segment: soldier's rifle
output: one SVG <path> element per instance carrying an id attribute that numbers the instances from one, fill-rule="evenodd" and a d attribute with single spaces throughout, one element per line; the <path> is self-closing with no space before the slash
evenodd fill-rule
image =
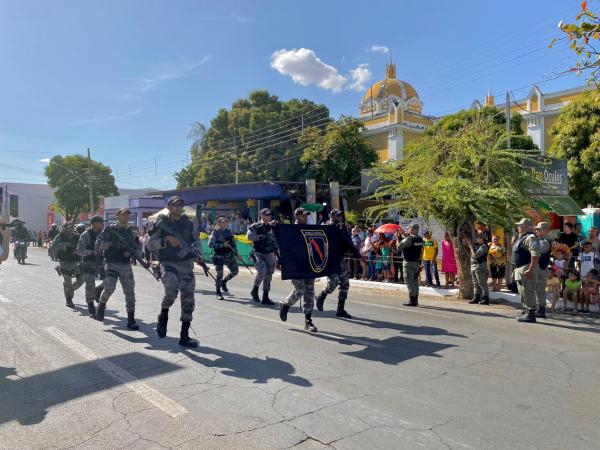
<path id="1" fill-rule="evenodd" d="M 229 244 L 225 245 L 231 250 L 234 256 L 252 275 L 254 275 L 253 271 L 250 268 L 244 261 L 243 259 L 235 247 Z"/>
<path id="2" fill-rule="evenodd" d="M 117 233 L 114 229 L 110 227 L 105 228 L 109 235 L 115 237 L 119 245 L 124 251 L 128 253 L 146 270 L 159 282 L 160 278 L 150 269 L 150 265 L 145 261 L 141 258 L 135 250 L 125 238 Z"/>

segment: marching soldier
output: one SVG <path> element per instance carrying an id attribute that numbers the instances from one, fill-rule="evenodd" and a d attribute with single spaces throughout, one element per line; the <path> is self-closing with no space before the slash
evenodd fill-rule
<path id="1" fill-rule="evenodd" d="M 56 269 L 63 278 L 63 285 L 66 302 L 66 307 L 74 308 L 73 299 L 75 290 L 82 286 L 84 281 L 79 268 L 80 257 L 76 252 L 79 238 L 78 234 L 74 232 L 74 222 L 69 222 L 64 224 L 63 229 L 55 238 L 52 244 L 53 253 L 58 259 L 59 265 Z M 73 284 L 73 278 L 75 278 L 75 282 Z"/>
<path id="2" fill-rule="evenodd" d="M 312 322 L 311 318 L 314 305 L 315 296 L 314 285 L 315 279 L 292 279 L 293 290 L 284 301 L 280 303 L 280 310 L 279 314 L 282 321 L 287 321 L 287 315 L 289 310 L 299 299 L 303 298 L 303 308 L 305 316 L 305 330 L 317 333 L 317 329 Z M 295 209 L 295 224 L 304 225 L 308 223 L 307 217 L 310 213 L 301 207 Z"/>
<path id="3" fill-rule="evenodd" d="M 234 278 L 239 272 L 238 265 L 236 261 L 237 249 L 235 239 L 232 232 L 228 229 L 229 223 L 227 217 L 221 216 L 217 218 L 216 227 L 211 234 L 209 241 L 209 247 L 214 249 L 213 263 L 215 267 L 217 275 L 216 280 L 216 294 L 219 299 L 223 299 L 221 290 L 228 293 L 227 282 Z M 229 271 L 228 277 L 223 278 L 223 266 L 226 265 Z"/>
<path id="4" fill-rule="evenodd" d="M 409 226 L 408 235 L 403 235 L 404 237 L 401 241 L 397 243 L 397 250 L 401 252 L 404 259 L 403 270 L 405 282 L 408 288 L 409 294 L 409 302 L 403 304 L 406 306 L 418 306 L 419 288 L 419 274 L 422 258 L 423 242 L 423 238 L 418 235 L 419 227 L 417 223 L 413 223 Z"/>
<path id="5" fill-rule="evenodd" d="M 539 242 L 535 234 L 531 232 L 531 219 L 524 218 L 516 224 L 519 234 L 513 245 L 512 252 L 512 263 L 514 270 L 514 278 L 517 283 L 518 289 L 524 309 L 524 314 L 517 318 L 519 322 L 524 322 L 535 323 L 537 306 L 535 288 L 535 275 L 538 267 L 540 254 L 539 247 Z"/>
<path id="6" fill-rule="evenodd" d="M 260 221 L 253 224 L 248 228 L 247 237 L 252 242 L 253 248 L 253 252 L 256 262 L 256 275 L 253 288 L 251 292 L 252 300 L 256 302 L 260 302 L 264 305 L 275 305 L 269 298 L 270 285 L 275 268 L 275 259 L 274 255 L 278 248 L 273 233 L 273 228 L 274 224 L 271 219 L 272 213 L 268 208 L 263 208 L 260 212 Z M 261 282 L 263 290 L 262 301 L 259 297 L 258 292 Z"/>
<path id="7" fill-rule="evenodd" d="M 106 274 L 104 280 L 104 289 L 100 297 L 95 319 L 103 322 L 106 305 L 110 297 L 116 289 L 117 281 L 120 281 L 125 296 L 127 315 L 127 328 L 131 330 L 138 330 L 139 326 L 135 320 L 135 282 L 131 265 L 131 258 L 136 254 L 141 256 L 141 247 L 135 243 L 135 233 L 128 223 L 131 212 L 126 207 L 117 211 L 117 223 L 106 227 L 96 239 L 95 246 L 96 253 L 102 252 L 106 263 Z"/>
<path id="8" fill-rule="evenodd" d="M 56 223 L 52 223 L 50 230 L 48 232 L 48 255 L 51 257 L 52 261 L 57 261 L 57 259 L 54 251 L 52 248 L 52 244 L 54 240 L 59 233 L 58 227 Z"/>
<path id="9" fill-rule="evenodd" d="M 475 297 L 468 303 L 475 304 L 489 305 L 489 293 L 487 281 L 487 265 L 488 247 L 485 241 L 485 236 L 481 234 L 478 234 L 475 239 L 476 248 L 469 239 L 469 244 L 471 251 L 471 275 L 475 293 Z"/>
<path id="10" fill-rule="evenodd" d="M 335 208 L 330 211 L 330 220 L 324 224 L 337 226 L 341 234 L 344 256 L 340 264 L 339 272 L 331 274 L 328 278 L 326 288 L 320 293 L 316 299 L 317 307 L 319 311 L 323 311 L 324 302 L 328 294 L 331 294 L 339 285 L 338 302 L 336 316 L 351 319 L 352 317 L 345 309 L 345 303 L 347 299 L 349 287 L 350 287 L 348 262 L 345 257 L 360 259 L 362 257 L 352 243 L 351 238 L 343 221 L 343 213 L 338 209 Z"/>
<path id="11" fill-rule="evenodd" d="M 538 239 L 539 245 L 539 253 L 538 268 L 535 277 L 535 287 L 537 307 L 536 318 L 546 318 L 546 289 L 548 277 L 547 269 L 550 264 L 551 250 L 551 241 L 546 237 L 549 230 L 549 224 L 546 222 L 539 222 L 535 228 L 534 226 L 534 232 Z"/>
<path id="12" fill-rule="evenodd" d="M 181 328 L 179 345 L 187 347 L 195 347 L 199 345 L 197 341 L 189 337 L 189 330 L 195 305 L 194 291 L 195 289 L 194 262 L 203 263 L 201 245 L 197 228 L 194 222 L 183 213 L 184 202 L 179 196 L 173 196 L 167 201 L 168 216 L 160 216 L 155 223 L 150 233 L 151 237 L 147 245 L 148 251 L 157 252 L 162 282 L 164 286 L 164 295 L 161 307 L 161 312 L 158 317 L 157 332 L 159 338 L 166 338 L 169 308 L 173 305 L 179 291 L 181 304 Z"/>
<path id="13" fill-rule="evenodd" d="M 82 260 L 82 265 L 83 279 L 85 283 L 85 295 L 90 318 L 95 318 L 96 312 L 94 302 L 98 300 L 102 290 L 102 285 L 96 287 L 95 282 L 96 278 L 102 269 L 102 256 L 97 253 L 95 249 L 96 240 L 103 228 L 104 221 L 101 216 L 94 216 L 91 220 L 91 224 L 90 228 L 83 232 L 79 239 L 76 251 Z"/>

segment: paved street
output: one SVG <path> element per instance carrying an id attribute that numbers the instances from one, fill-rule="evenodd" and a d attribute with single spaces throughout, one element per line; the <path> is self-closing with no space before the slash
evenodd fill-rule
<path id="1" fill-rule="evenodd" d="M 0 266 L 0 443 L 1 449 L 232 448 L 448 449 L 597 449 L 600 444 L 600 347 L 598 319 L 563 316 L 534 325 L 518 324 L 513 318 L 518 311 L 509 306 L 473 306 L 457 301 L 424 298 L 422 308 L 410 309 L 399 306 L 406 299 L 397 294 L 373 290 L 351 289 L 348 308 L 355 320 L 335 319 L 334 300 L 327 299 L 325 313 L 314 314 L 319 334 L 308 334 L 302 329 L 303 317 L 295 307 L 286 324 L 279 321 L 277 311 L 249 303 L 250 275 L 244 272 L 230 284 L 232 295 L 225 301 L 215 300 L 209 279 L 197 274 L 197 303 L 193 327 L 202 346 L 188 351 L 178 347 L 179 308 L 172 308 L 168 337 L 159 341 L 154 330 L 163 288 L 140 268 L 136 268 L 139 333 L 125 329 L 124 300 L 119 288 L 108 304 L 106 325 L 87 319 L 82 287 L 76 295 L 77 312 L 65 308 L 61 282 L 44 250 L 31 248 L 27 266 L 18 266 L 12 258 Z M 271 298 L 282 299 L 290 289 L 290 283 L 275 279 Z"/>

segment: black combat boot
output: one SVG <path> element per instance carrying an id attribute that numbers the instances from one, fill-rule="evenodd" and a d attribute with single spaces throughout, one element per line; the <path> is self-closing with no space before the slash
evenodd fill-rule
<path id="1" fill-rule="evenodd" d="M 104 316 L 106 305 L 105 303 L 99 302 L 98 306 L 95 319 L 102 322 L 104 320 Z"/>
<path id="2" fill-rule="evenodd" d="M 89 316 L 91 318 L 95 318 L 96 314 L 96 309 L 94 303 L 87 303 Z"/>
<path id="3" fill-rule="evenodd" d="M 418 306 L 418 297 L 414 296 L 409 296 L 409 302 L 402 304 L 405 306 L 412 306 L 410 307 Z"/>
<path id="4" fill-rule="evenodd" d="M 490 304 L 489 295 L 483 295 L 479 304 L 484 305 L 488 305 Z"/>
<path id="5" fill-rule="evenodd" d="M 221 287 L 217 285 L 216 290 L 216 295 L 217 299 L 222 300 L 224 300 L 224 298 L 221 292 Z"/>
<path id="6" fill-rule="evenodd" d="M 469 300 L 469 304 L 479 304 L 481 301 L 481 295 L 478 293 L 476 293 L 474 297 L 470 302 Z"/>
<path id="7" fill-rule="evenodd" d="M 313 323 L 311 318 L 311 314 L 309 313 L 310 314 L 305 314 L 305 330 L 312 332 L 316 332 L 318 331 L 316 327 Z"/>
<path id="8" fill-rule="evenodd" d="M 259 303 L 260 301 L 260 299 L 258 293 L 258 286 L 254 286 L 251 292 L 252 300 L 255 302 Z"/>
<path id="9" fill-rule="evenodd" d="M 536 314 L 534 310 L 526 310 L 521 316 L 516 319 L 520 322 L 535 323 L 536 321 Z"/>
<path id="10" fill-rule="evenodd" d="M 128 319 L 127 320 L 127 328 L 131 330 L 139 330 L 139 326 L 136 322 L 134 318 L 135 312 L 133 311 L 129 312 L 127 312 Z"/>
<path id="11" fill-rule="evenodd" d="M 221 283 L 221 290 L 226 293 L 230 292 L 229 291 L 227 287 L 227 281 L 225 280 L 224 279 Z"/>
<path id="12" fill-rule="evenodd" d="M 324 302 L 327 296 L 327 295 L 326 291 L 322 291 L 316 298 L 316 304 L 317 308 L 319 311 L 323 311 Z"/>
<path id="13" fill-rule="evenodd" d="M 170 310 L 166 309 L 162 309 L 161 312 L 158 317 L 157 327 L 156 331 L 159 338 L 165 338 L 167 333 L 168 311 Z"/>
<path id="14" fill-rule="evenodd" d="M 74 308 L 75 306 L 72 300 L 73 296 L 71 295 L 66 297 L 66 306 L 70 308 Z"/>
<path id="15" fill-rule="evenodd" d="M 265 290 L 263 290 L 263 294 L 261 304 L 268 306 L 274 305 L 275 303 L 269 299 L 269 291 Z"/>
<path id="16" fill-rule="evenodd" d="M 195 340 L 189 337 L 189 329 L 191 324 L 188 320 L 187 322 L 182 322 L 181 330 L 180 335 L 179 345 L 192 348 L 198 347 L 199 343 Z"/>
<path id="17" fill-rule="evenodd" d="M 285 303 L 281 302 L 280 301 L 279 308 L 279 315 L 280 319 L 284 322 L 287 321 L 287 317 L 290 306 Z"/>
<path id="18" fill-rule="evenodd" d="M 339 317 L 343 318 L 352 319 L 352 317 L 344 308 L 346 299 L 342 297 L 343 298 L 339 298 L 338 305 L 336 313 L 336 316 Z"/>
<path id="19" fill-rule="evenodd" d="M 94 299 L 96 303 L 98 303 L 100 299 L 101 295 L 103 291 L 103 285 L 100 285 L 94 288 Z"/>
<path id="20" fill-rule="evenodd" d="M 536 312 L 535 317 L 538 318 L 546 318 L 546 310 L 545 306 L 539 306 L 537 311 Z"/>

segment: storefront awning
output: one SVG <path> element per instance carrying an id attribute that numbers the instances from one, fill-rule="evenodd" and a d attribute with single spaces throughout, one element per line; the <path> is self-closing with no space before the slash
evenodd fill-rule
<path id="1" fill-rule="evenodd" d="M 546 210 L 547 209 L 554 211 L 557 215 L 562 216 L 573 216 L 584 215 L 584 213 L 574 200 L 568 196 L 540 196 L 538 200 Z"/>

